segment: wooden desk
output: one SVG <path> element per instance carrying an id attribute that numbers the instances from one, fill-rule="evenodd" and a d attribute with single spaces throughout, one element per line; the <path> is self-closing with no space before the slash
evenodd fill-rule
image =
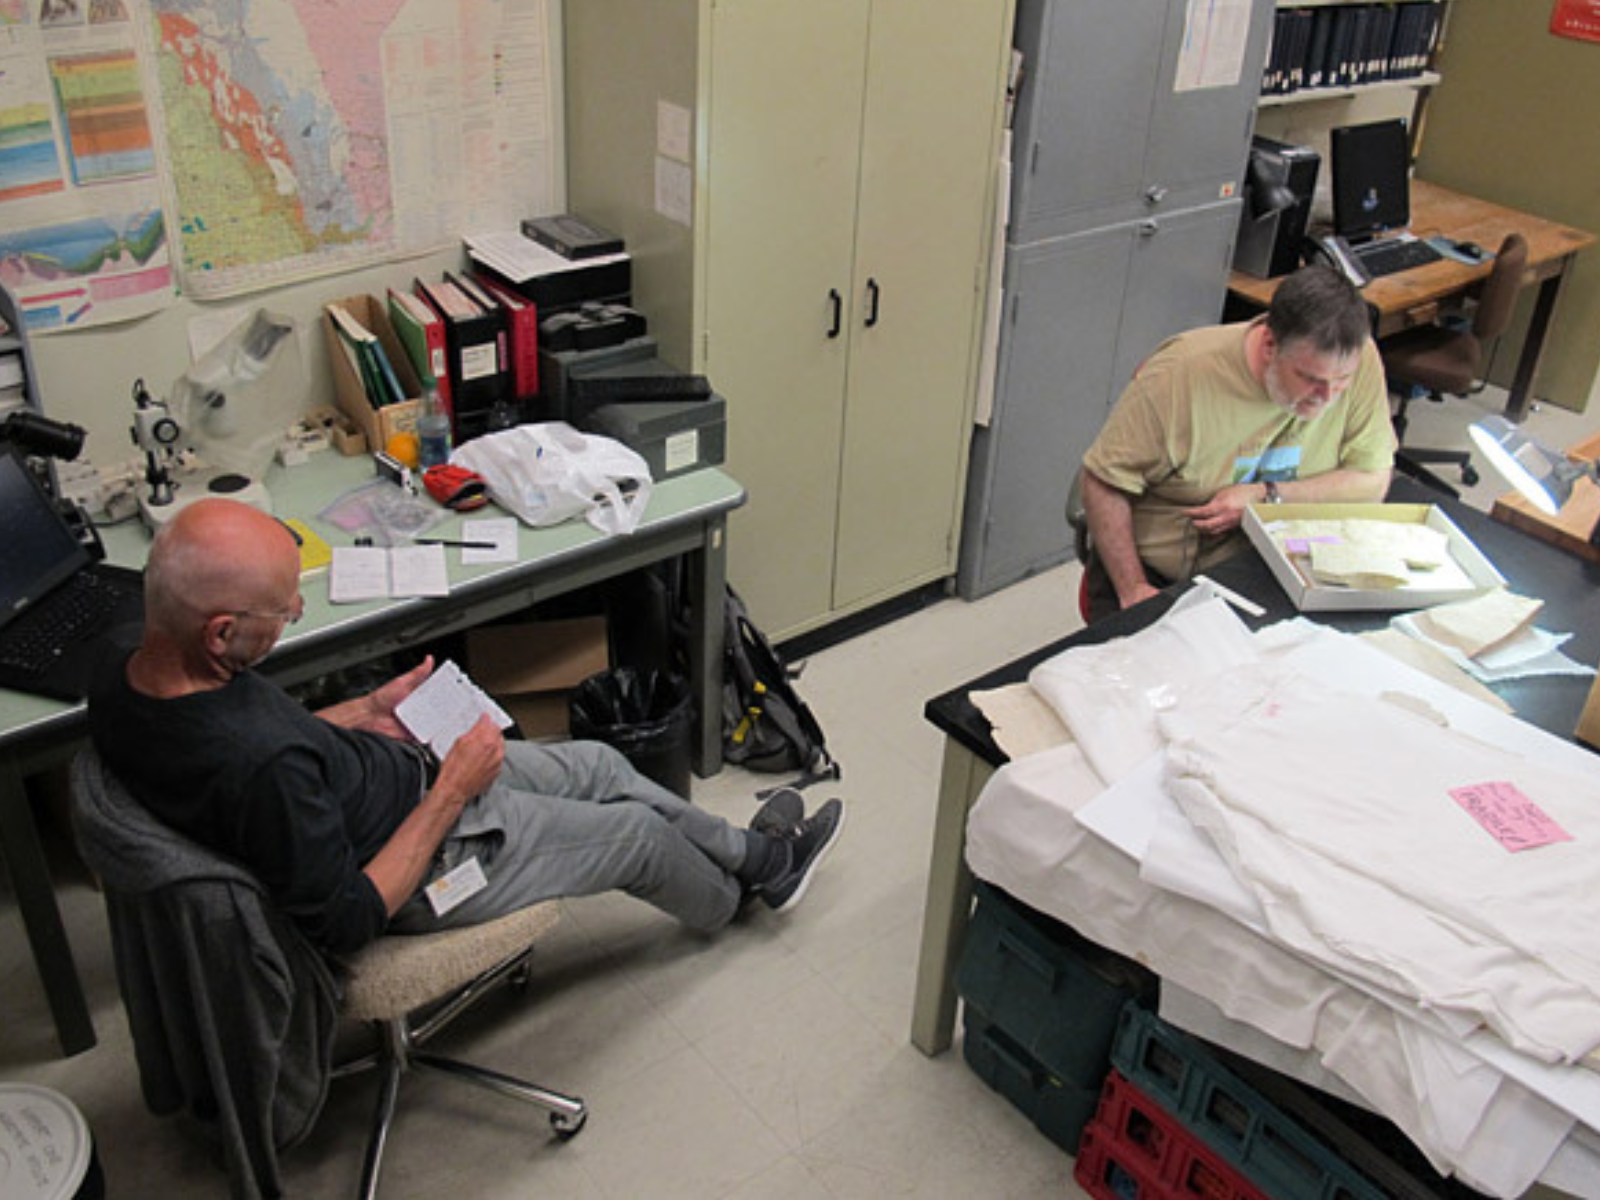
<path id="1" fill-rule="evenodd" d="M 1519 232 L 1528 240 L 1529 254 L 1525 285 L 1539 284 L 1534 309 L 1509 392 L 1504 415 L 1518 423 L 1525 415 L 1563 278 L 1575 254 L 1596 243 L 1596 235 L 1451 190 L 1422 180 L 1413 180 L 1411 187 L 1411 230 L 1421 238 L 1442 235 L 1475 243 L 1493 253 L 1508 233 Z M 1433 321 L 1444 303 L 1470 292 L 1489 276 L 1493 262 L 1469 265 L 1448 259 L 1372 280 L 1361 293 L 1379 311 L 1377 335 L 1381 338 Z M 1248 303 L 1265 309 L 1281 280 L 1258 278 L 1231 271 L 1229 292 Z"/>
<path id="2" fill-rule="evenodd" d="M 640 528 L 626 538 L 602 535 L 581 520 L 543 529 L 519 528 L 518 562 L 463 568 L 458 551 L 447 551 L 452 592 L 445 598 L 330 605 L 325 576 L 308 578 L 302 587 L 306 611 L 263 666 L 263 672 L 283 685 L 291 684 L 528 608 L 536 602 L 680 556 L 688 565 L 690 686 L 697 706 L 692 765 L 704 777 L 721 767 L 722 600 L 725 586 L 726 516 L 746 499 L 742 486 L 718 470 L 708 469 L 657 483 Z M 0 848 L 65 1055 L 93 1047 L 95 1035 L 23 781 L 28 774 L 69 759 L 86 734 L 86 707 L 0 689 Z M 372 478 L 369 461 L 325 454 L 290 472 L 270 474 L 267 481 L 278 515 L 303 518 L 333 544 L 349 544 L 351 537 L 315 517 L 335 498 Z M 123 526 L 106 535 L 109 560 L 141 568 L 149 545 L 141 527 Z M 462 517 L 451 515 L 431 534 L 459 537 Z M 493 507 L 472 516 L 497 514 Z"/>
<path id="3" fill-rule="evenodd" d="M 972 907 L 973 879 L 964 857 L 968 810 L 993 772 L 1008 759 L 991 738 L 989 722 L 969 699 L 970 693 L 1022 682 L 1033 667 L 1073 645 L 1096 644 L 1146 628 L 1167 611 L 1188 586 L 1177 586 L 927 702 L 924 716 L 945 735 L 910 1038 L 927 1055 L 939 1054 L 951 1045 L 956 1013 L 955 968 Z M 1389 496 L 1396 501 L 1438 503 L 1518 590 L 1546 601 L 1542 625 L 1574 634 L 1564 649 L 1577 662 L 1600 662 L 1600 611 L 1593 602 L 1600 585 L 1600 566 L 1581 561 L 1490 520 L 1485 514 L 1448 500 L 1410 480 L 1396 478 Z M 1571 737 L 1585 703 L 1591 680 L 1575 676 L 1548 676 L 1505 682 L 1493 688 L 1524 720 L 1563 737 Z M 1266 565 L 1251 548 L 1207 572 L 1212 578 L 1265 606 L 1265 615 L 1246 621 L 1252 628 L 1299 615 Z M 1351 633 L 1385 627 L 1393 614 L 1382 612 L 1317 613 L 1328 624 Z"/>
<path id="4" fill-rule="evenodd" d="M 1600 524 L 1600 487 L 1591 478 L 1577 480 L 1568 502 L 1559 514 L 1551 516 L 1540 511 L 1514 490 L 1497 498 L 1491 511 L 1493 518 L 1580 557 L 1600 564 L 1600 547 L 1589 539 Z M 1576 461 L 1594 461 L 1600 458 L 1600 433 L 1568 449 L 1568 457 Z"/>

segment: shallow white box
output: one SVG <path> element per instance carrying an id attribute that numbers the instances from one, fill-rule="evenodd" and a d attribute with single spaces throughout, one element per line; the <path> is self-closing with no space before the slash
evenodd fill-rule
<path id="1" fill-rule="evenodd" d="M 1505 578 L 1438 506 L 1418 504 L 1284 504 L 1278 505 L 1253 505 L 1245 511 L 1242 522 L 1244 531 L 1299 611 L 1408 610 L 1467 598 L 1506 584 Z M 1302 567 L 1286 555 L 1266 530 L 1267 524 L 1291 520 L 1346 520 L 1351 519 L 1378 520 L 1425 525 L 1446 534 L 1451 556 L 1472 582 L 1469 587 L 1436 587 L 1408 586 L 1391 589 L 1355 589 L 1320 584 L 1311 580 L 1308 563 Z"/>

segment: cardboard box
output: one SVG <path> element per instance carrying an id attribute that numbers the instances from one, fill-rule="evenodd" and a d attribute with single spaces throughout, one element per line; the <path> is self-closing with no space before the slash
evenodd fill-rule
<path id="1" fill-rule="evenodd" d="M 1299 611 L 1409 610 L 1468 598 L 1507 583 L 1495 567 L 1438 506 L 1415 504 L 1285 504 L 1251 506 L 1244 513 L 1242 528 Z M 1304 559 L 1291 560 L 1267 531 L 1266 524 L 1290 520 L 1340 520 L 1357 519 L 1424 524 L 1446 535 L 1451 556 L 1471 582 L 1468 586 L 1408 586 L 1390 589 L 1362 589 L 1330 586 L 1313 582 Z"/>
<path id="2" fill-rule="evenodd" d="M 411 362 L 390 323 L 383 303 L 369 294 L 343 298 L 331 302 L 341 305 L 361 324 L 379 339 L 408 401 L 374 409 L 368 399 L 359 376 L 344 352 L 342 341 L 331 317 L 324 309 L 323 320 L 338 406 L 356 425 L 365 437 L 368 450 L 375 452 L 383 450 L 391 437 L 400 432 L 414 432 L 420 409 L 421 386 Z"/>
<path id="3" fill-rule="evenodd" d="M 566 736 L 568 732 L 568 700 L 571 691 L 588 678 L 610 667 L 606 620 L 602 616 L 483 627 L 467 632 L 467 669 L 472 678 L 511 715 L 527 738 L 534 739 Z"/>

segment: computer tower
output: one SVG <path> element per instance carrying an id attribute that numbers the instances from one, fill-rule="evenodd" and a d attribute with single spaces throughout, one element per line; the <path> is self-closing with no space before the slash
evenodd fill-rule
<path id="1" fill-rule="evenodd" d="M 1262 279 L 1285 275 L 1299 266 L 1301 245 L 1305 236 L 1320 162 L 1320 155 L 1310 147 L 1289 145 L 1258 135 L 1253 138 L 1233 264 L 1236 270 Z"/>

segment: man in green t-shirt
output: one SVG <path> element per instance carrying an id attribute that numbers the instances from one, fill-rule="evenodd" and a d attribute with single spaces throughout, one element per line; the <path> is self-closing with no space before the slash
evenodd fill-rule
<path id="1" fill-rule="evenodd" d="M 1244 508 L 1254 503 L 1382 500 L 1389 485 L 1395 445 L 1381 360 L 1370 335 L 1369 312 L 1357 289 L 1331 269 L 1318 266 L 1300 270 L 1280 284 L 1267 314 L 1248 323 L 1197 329 L 1170 339 L 1142 364 L 1084 459 L 1081 483 L 1092 548 L 1086 565 L 1091 621 L 1137 603 L 1171 582 L 1185 580 L 1238 550 L 1245 543 L 1239 528 Z"/>

